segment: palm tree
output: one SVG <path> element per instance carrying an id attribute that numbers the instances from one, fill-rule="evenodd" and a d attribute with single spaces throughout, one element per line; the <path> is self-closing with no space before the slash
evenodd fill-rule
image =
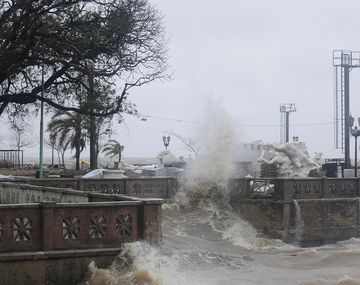
<path id="1" fill-rule="evenodd" d="M 80 170 L 80 154 L 85 147 L 86 141 L 86 135 L 82 131 L 85 127 L 85 121 L 82 115 L 73 112 L 57 111 L 52 118 L 48 125 L 47 129 L 50 133 L 50 136 L 56 139 L 59 145 L 70 145 L 70 149 L 75 149 L 76 170 Z"/>
<path id="2" fill-rule="evenodd" d="M 119 143 L 118 141 L 112 139 L 107 142 L 102 150 L 103 153 L 105 153 L 105 155 L 109 157 L 113 157 L 118 156 L 118 163 L 122 162 L 121 161 L 121 157 L 123 149 L 124 151 L 124 146 Z"/>
<path id="3" fill-rule="evenodd" d="M 65 163 L 65 158 L 64 160 L 65 153 L 68 148 L 70 141 L 67 141 L 63 143 L 60 143 L 57 137 L 57 134 L 55 133 L 50 133 L 49 138 L 48 140 L 45 140 L 45 143 L 50 147 L 57 152 L 58 160 L 58 164 L 60 164 L 64 165 Z M 54 164 L 54 160 L 52 158 L 52 164 Z"/>

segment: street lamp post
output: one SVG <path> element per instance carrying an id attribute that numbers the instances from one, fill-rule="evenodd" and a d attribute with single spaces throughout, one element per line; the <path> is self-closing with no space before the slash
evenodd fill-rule
<path id="1" fill-rule="evenodd" d="M 167 136 L 164 135 L 163 137 L 163 141 L 166 151 L 168 147 L 170 142 L 171 137 L 169 135 Z"/>
<path id="2" fill-rule="evenodd" d="M 44 174 L 42 173 L 44 172 L 43 167 L 44 169 L 43 160 L 43 154 L 44 134 L 44 102 L 45 101 L 41 100 L 40 111 L 40 130 L 39 157 L 39 178 L 42 179 Z M 41 76 L 41 98 L 44 98 L 44 73 L 44 63 L 42 63 L 41 71 L 42 69 Z"/>
<path id="3" fill-rule="evenodd" d="M 356 126 L 353 128 L 354 119 L 351 116 L 350 119 L 350 132 L 353 137 L 354 135 L 355 141 L 355 163 L 354 168 L 355 168 L 354 172 L 354 176 L 357 177 L 357 139 L 359 135 L 360 137 L 360 129 Z M 360 126 L 360 118 L 358 118 L 358 122 Z"/>

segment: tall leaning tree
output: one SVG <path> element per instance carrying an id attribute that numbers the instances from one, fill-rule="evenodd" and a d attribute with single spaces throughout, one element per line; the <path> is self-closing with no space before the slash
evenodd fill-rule
<path id="1" fill-rule="evenodd" d="M 65 111 L 74 111 L 91 117 L 94 125 L 95 117 L 107 117 L 126 112 L 134 112 L 134 108 L 127 100 L 131 88 L 148 83 L 154 80 L 167 78 L 167 43 L 160 13 L 148 0 L 14 0 L 0 2 L 0 115 L 5 112 L 17 115 L 28 110 L 33 106 L 37 107 L 41 101 L 51 107 Z M 96 148 L 90 127 L 90 151 Z M 93 158 L 93 168 L 96 163 Z"/>
<path id="2" fill-rule="evenodd" d="M 76 160 L 75 166 L 76 170 L 80 170 L 80 155 L 85 147 L 86 139 L 86 135 L 83 131 L 86 126 L 84 126 L 84 121 L 82 117 L 79 113 L 71 112 L 65 112 L 60 110 L 56 112 L 53 116 L 51 120 L 48 124 L 47 129 L 50 134 L 50 140 L 55 140 L 54 145 L 56 142 L 60 145 L 65 147 L 70 146 L 70 148 L 75 150 L 75 154 L 74 156 Z"/>
<path id="3" fill-rule="evenodd" d="M 112 139 L 110 139 L 105 145 L 103 149 L 102 148 L 102 152 L 104 152 L 106 156 L 111 157 L 118 157 L 118 159 L 117 163 L 120 164 L 121 162 L 122 153 L 124 150 L 124 146 L 120 144 L 121 143 L 116 140 Z"/>

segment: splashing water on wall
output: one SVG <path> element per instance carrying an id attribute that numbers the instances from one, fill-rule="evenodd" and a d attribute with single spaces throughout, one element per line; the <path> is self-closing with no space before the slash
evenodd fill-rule
<path id="1" fill-rule="evenodd" d="M 206 109 L 206 114 L 202 124 L 198 130 L 198 134 L 204 143 L 197 161 L 190 166 L 187 175 L 187 181 L 185 185 L 186 191 L 191 192 L 193 197 L 209 197 L 211 193 L 225 191 L 227 187 L 227 179 L 231 173 L 232 165 L 232 159 L 234 148 L 234 144 L 236 136 L 234 124 L 232 120 L 223 107 L 220 99 L 210 99 L 207 104 Z"/>
<path id="2" fill-rule="evenodd" d="M 301 216 L 301 208 L 297 200 L 295 199 L 294 198 L 293 202 L 295 210 L 295 244 L 300 245 L 302 239 L 303 229 L 304 227 L 303 222 Z"/>
<path id="3" fill-rule="evenodd" d="M 156 270 L 156 268 L 159 262 L 158 250 L 149 246 L 147 246 L 143 243 L 139 242 L 124 244 L 122 247 L 121 253 L 117 256 L 112 265 L 109 269 L 105 269 L 97 268 L 94 262 L 90 263 L 85 284 L 88 285 L 159 285 L 163 284 L 160 276 L 160 272 Z"/>

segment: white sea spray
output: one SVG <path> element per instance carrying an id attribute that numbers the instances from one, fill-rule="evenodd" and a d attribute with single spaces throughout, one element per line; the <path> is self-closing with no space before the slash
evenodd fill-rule
<path id="1" fill-rule="evenodd" d="M 187 181 L 185 185 L 186 191 L 190 192 L 196 196 L 204 197 L 208 197 L 212 191 L 226 191 L 227 187 L 227 180 L 232 170 L 233 163 L 232 159 L 236 137 L 236 134 L 233 120 L 226 112 L 221 103 L 221 99 L 213 100 L 208 100 L 206 107 L 205 116 L 203 120 L 203 124 L 199 127 L 198 134 L 201 138 L 203 145 L 197 161 L 190 165 L 186 175 Z"/>

